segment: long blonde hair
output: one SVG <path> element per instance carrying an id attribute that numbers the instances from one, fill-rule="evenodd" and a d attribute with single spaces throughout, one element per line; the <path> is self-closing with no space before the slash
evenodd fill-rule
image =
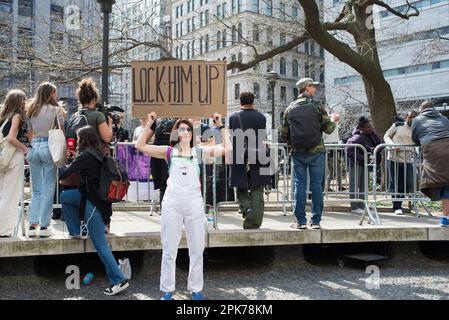
<path id="1" fill-rule="evenodd" d="M 9 118 L 14 114 L 18 114 L 21 116 L 21 120 L 24 121 L 25 119 L 25 110 L 24 106 L 26 99 L 26 95 L 22 90 L 16 89 L 8 91 L 6 96 L 4 104 L 0 112 L 0 123 L 2 123 Z"/>
<path id="2" fill-rule="evenodd" d="M 38 88 L 34 97 L 31 102 L 27 107 L 27 111 L 26 115 L 30 118 L 32 117 L 36 117 L 39 113 L 44 105 L 50 104 L 54 106 L 58 106 L 57 102 L 54 98 L 52 94 L 57 90 L 56 86 L 49 82 L 45 82 L 40 84 Z"/>

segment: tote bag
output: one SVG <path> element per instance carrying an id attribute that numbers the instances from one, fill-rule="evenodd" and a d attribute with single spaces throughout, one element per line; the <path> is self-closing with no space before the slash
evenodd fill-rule
<path id="1" fill-rule="evenodd" d="M 57 166 L 61 166 L 65 164 L 66 160 L 67 153 L 66 144 L 66 139 L 62 130 L 61 127 L 58 115 L 58 110 L 55 115 L 57 119 L 58 125 L 58 129 L 51 129 L 47 132 L 49 133 L 48 140 L 49 147 L 52 158 L 54 162 Z M 54 118 L 53 121 L 54 124 Z"/>
<path id="2" fill-rule="evenodd" d="M 16 148 L 8 142 L 8 136 L 4 137 L 3 134 L 3 129 L 7 123 L 9 119 L 5 119 L 4 123 L 0 128 L 0 172 L 4 173 L 8 170 L 9 166 L 9 165 L 16 150 Z"/>

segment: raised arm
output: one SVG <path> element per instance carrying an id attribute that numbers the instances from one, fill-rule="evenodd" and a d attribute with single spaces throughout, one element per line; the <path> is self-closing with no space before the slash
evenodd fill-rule
<path id="1" fill-rule="evenodd" d="M 214 158 L 230 154 L 232 151 L 232 144 L 229 137 L 228 130 L 226 129 L 221 121 L 222 115 L 217 113 L 213 113 L 213 121 L 215 125 L 219 127 L 222 138 L 223 143 L 219 145 L 215 146 L 207 146 L 203 147 L 203 153 L 204 159 Z"/>
<path id="2" fill-rule="evenodd" d="M 167 160 L 167 152 L 168 146 L 160 146 L 148 145 L 146 142 L 150 139 L 153 134 L 151 127 L 156 119 L 156 115 L 153 111 L 152 113 L 148 114 L 148 120 L 147 124 L 144 129 L 143 132 L 137 141 L 135 145 L 136 149 L 143 153 L 152 157 Z"/>

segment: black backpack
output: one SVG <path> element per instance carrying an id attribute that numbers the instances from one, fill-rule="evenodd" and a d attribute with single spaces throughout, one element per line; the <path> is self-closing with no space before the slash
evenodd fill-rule
<path id="1" fill-rule="evenodd" d="M 68 123 L 66 130 L 66 134 L 67 148 L 70 150 L 76 150 L 77 144 L 77 130 L 88 125 L 86 110 L 82 109 L 72 115 Z"/>
<path id="2" fill-rule="evenodd" d="M 315 106 L 312 101 L 302 101 L 296 100 L 288 113 L 288 120 L 290 132 L 290 143 L 295 150 L 308 150 L 320 144 L 322 138 L 321 123 L 321 114 L 317 111 Z"/>
<path id="3" fill-rule="evenodd" d="M 96 158 L 101 162 L 99 181 L 100 181 L 98 192 L 100 200 L 106 203 L 113 203 L 122 201 L 126 195 L 130 184 L 129 182 L 128 175 L 126 171 L 117 159 L 109 156 L 105 156 L 101 157 L 94 151 L 90 150 L 85 150 L 90 154 Z"/>

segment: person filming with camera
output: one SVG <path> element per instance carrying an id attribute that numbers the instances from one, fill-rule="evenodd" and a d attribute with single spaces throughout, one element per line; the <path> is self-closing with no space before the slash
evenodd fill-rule
<path id="1" fill-rule="evenodd" d="M 112 115 L 113 123 L 113 132 L 114 140 L 118 142 L 129 142 L 129 134 L 128 130 L 123 127 L 123 122 L 124 114 L 122 113 L 115 113 Z"/>
<path id="2" fill-rule="evenodd" d="M 76 94 L 82 107 L 71 117 L 67 131 L 67 148 L 72 157 L 76 149 L 76 131 L 80 128 L 89 125 L 95 128 L 101 139 L 104 144 L 101 148 L 104 150 L 104 154 L 109 154 L 109 148 L 108 143 L 113 139 L 113 121 L 112 117 L 106 117 L 104 113 L 97 110 L 98 106 L 98 97 L 99 95 L 97 87 L 95 83 L 91 78 L 80 80 Z"/>

